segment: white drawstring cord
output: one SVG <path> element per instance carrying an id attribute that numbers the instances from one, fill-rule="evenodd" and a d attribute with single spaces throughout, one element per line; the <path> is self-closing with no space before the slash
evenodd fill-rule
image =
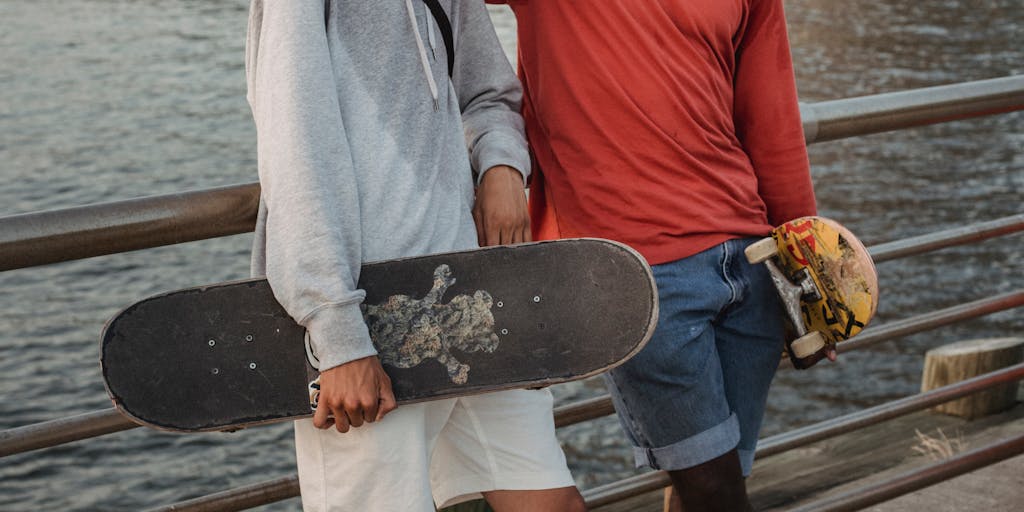
<path id="1" fill-rule="evenodd" d="M 426 22 L 428 41 L 431 50 L 431 54 L 432 58 L 436 61 L 436 45 L 433 16 L 426 16 Z"/>
<path id="2" fill-rule="evenodd" d="M 410 21 L 412 26 L 424 73 L 427 79 L 433 100 L 434 111 L 439 111 L 439 98 L 437 85 L 433 77 L 432 72 L 420 32 L 416 21 L 414 9 L 411 0 L 405 1 Z"/>

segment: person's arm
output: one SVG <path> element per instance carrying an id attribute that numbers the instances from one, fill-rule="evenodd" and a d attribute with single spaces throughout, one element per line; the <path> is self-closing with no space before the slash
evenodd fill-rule
<path id="1" fill-rule="evenodd" d="M 734 115 L 737 134 L 750 158 L 758 178 L 759 193 L 767 208 L 768 222 L 776 227 L 792 219 L 816 214 L 816 205 L 799 108 L 795 79 L 783 8 L 782 0 L 751 0 L 746 29 L 738 48 L 734 96 Z M 827 352 L 828 360 L 837 360 L 837 353 L 833 345 Z"/>
<path id="2" fill-rule="evenodd" d="M 526 144 L 523 121 L 519 112 L 522 95 L 521 87 L 500 45 L 485 6 L 478 0 L 458 2 L 458 36 L 453 77 L 453 84 L 459 100 L 472 167 L 477 175 L 477 193 L 473 213 L 476 222 L 479 242 L 482 246 L 530 241 L 530 228 L 524 186 L 530 172 L 530 159 Z"/>
<path id="3" fill-rule="evenodd" d="M 252 1 L 246 50 L 248 96 L 257 129 L 258 170 L 262 190 L 261 199 L 266 207 L 266 276 L 278 301 L 298 323 L 306 328 L 321 365 L 321 403 L 314 420 L 320 428 L 329 426 L 328 413 L 334 413 L 339 431 L 374 420 L 394 406 L 389 381 L 382 370 L 359 307 L 366 293 L 356 288 L 361 264 L 361 222 L 356 181 L 340 111 L 325 29 L 323 0 Z M 385 404 L 378 408 L 378 397 L 384 397 Z"/>
<path id="4" fill-rule="evenodd" d="M 767 207 L 769 224 L 777 225 L 801 216 L 815 215 L 816 208 L 804 136 L 800 117 L 795 80 L 782 4 L 782 0 L 751 0 L 746 27 L 738 47 L 734 97 L 734 117 L 738 137 L 749 155 L 758 178 L 759 192 Z"/>

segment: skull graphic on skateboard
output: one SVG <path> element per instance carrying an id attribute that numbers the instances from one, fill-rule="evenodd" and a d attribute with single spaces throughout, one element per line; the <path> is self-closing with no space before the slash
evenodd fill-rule
<path id="1" fill-rule="evenodd" d="M 799 218 L 780 225 L 771 232 L 771 236 L 749 246 L 746 251 L 747 261 L 766 265 L 782 300 L 791 333 L 787 333 L 786 351 L 795 367 L 801 369 L 810 368 L 838 343 L 857 335 L 874 316 L 878 301 L 878 281 L 874 264 L 866 248 L 850 231 L 835 221 L 827 218 L 813 216 Z"/>

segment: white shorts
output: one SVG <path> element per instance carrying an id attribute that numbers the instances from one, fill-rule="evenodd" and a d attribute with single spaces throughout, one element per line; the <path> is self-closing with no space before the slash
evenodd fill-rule
<path id="1" fill-rule="evenodd" d="M 297 462 L 303 507 L 306 512 L 357 510 L 434 512 L 434 505 L 440 508 L 480 497 L 481 492 L 496 490 L 529 490 L 561 488 L 575 485 L 555 434 L 550 391 L 544 390 L 514 390 L 446 400 L 399 406 L 379 422 L 352 429 L 343 435 L 334 429 L 318 430 L 309 419 L 295 422 Z"/>

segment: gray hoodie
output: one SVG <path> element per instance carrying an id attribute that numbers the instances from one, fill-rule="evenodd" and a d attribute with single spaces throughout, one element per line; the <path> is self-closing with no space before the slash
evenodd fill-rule
<path id="1" fill-rule="evenodd" d="M 436 23 L 421 0 L 252 0 L 246 49 L 248 97 L 257 128 L 258 168 L 262 191 L 252 262 L 253 276 L 266 275 L 278 301 L 308 332 L 322 370 L 376 353 L 359 309 L 365 294 L 356 287 L 362 262 L 476 247 L 476 235 L 471 213 L 474 197 L 473 175 L 502 163 L 529 175 L 529 161 L 519 108 L 522 91 L 501 48 L 482 0 L 440 0 L 451 21 L 455 44 L 454 73 L 449 80 L 446 48 Z"/>

